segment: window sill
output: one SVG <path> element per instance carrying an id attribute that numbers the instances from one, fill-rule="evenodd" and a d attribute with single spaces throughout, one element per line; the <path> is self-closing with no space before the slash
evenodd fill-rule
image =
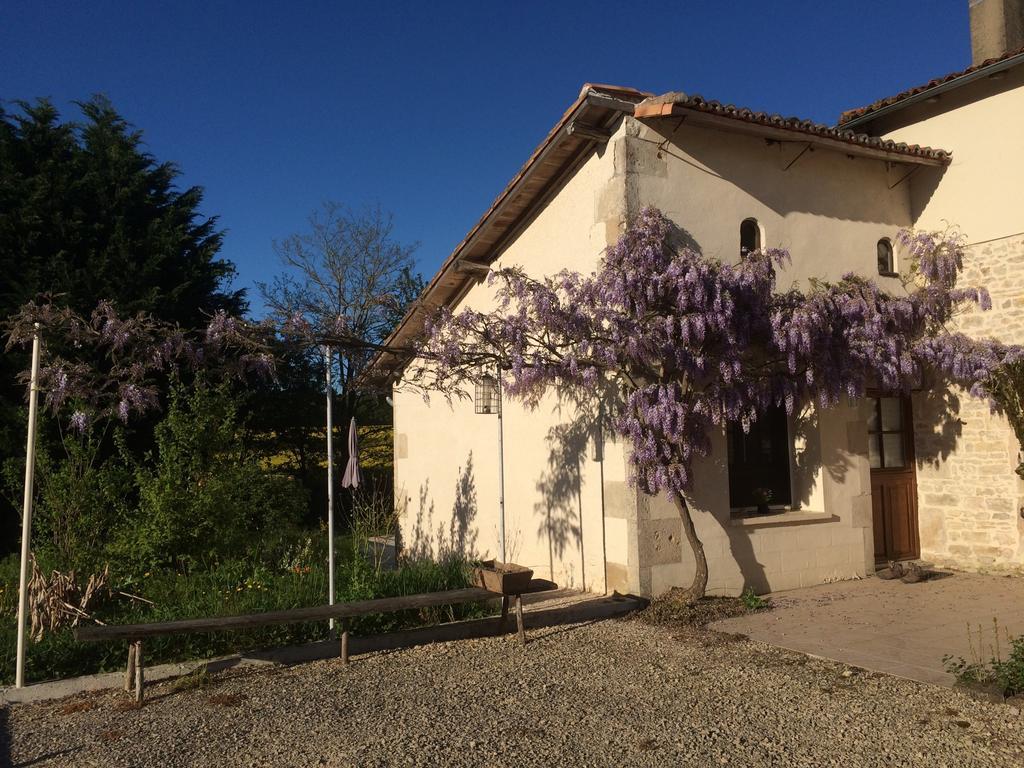
<path id="1" fill-rule="evenodd" d="M 765 514 L 761 514 L 746 512 L 734 512 L 729 525 L 736 527 L 758 527 L 794 525 L 829 522 L 838 520 L 837 516 L 824 512 L 820 512 L 800 510 L 780 510 Z"/>

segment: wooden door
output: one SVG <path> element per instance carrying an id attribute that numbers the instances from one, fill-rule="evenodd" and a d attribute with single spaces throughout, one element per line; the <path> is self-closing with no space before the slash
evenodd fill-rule
<path id="1" fill-rule="evenodd" d="M 873 407 L 868 426 L 870 471 L 871 477 L 875 559 L 880 562 L 918 558 L 920 553 L 918 522 L 916 477 L 910 399 L 905 397 L 878 396 L 870 399 Z"/>

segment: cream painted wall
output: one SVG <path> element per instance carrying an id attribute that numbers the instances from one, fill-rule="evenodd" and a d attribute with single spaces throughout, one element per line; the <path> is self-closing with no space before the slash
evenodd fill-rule
<path id="1" fill-rule="evenodd" d="M 909 189 L 905 182 L 890 189 L 911 167 L 889 167 L 885 162 L 821 150 L 807 152 L 797 159 L 805 144 L 766 144 L 764 139 L 683 124 L 676 129 L 677 121 L 660 120 L 640 129 L 633 151 L 650 172 L 644 175 L 640 192 L 643 203 L 657 206 L 686 231 L 704 254 L 728 261 L 738 260 L 740 221 L 753 216 L 762 225 L 764 246 L 789 249 L 793 263 L 780 274 L 779 286 L 783 288 L 795 281 L 805 284 L 810 276 L 834 281 L 850 270 L 877 278 L 877 241 L 912 223 Z M 895 290 L 900 284 L 892 278 L 879 278 Z"/>
<path id="2" fill-rule="evenodd" d="M 738 595 L 748 587 L 763 593 L 864 576 L 872 561 L 870 472 L 866 454 L 865 412 L 861 403 L 844 402 L 813 417 L 822 451 L 818 465 L 820 508 L 804 508 L 804 514 L 775 518 L 736 518 L 728 506 L 728 475 L 724 460 L 726 449 L 724 432 L 714 437 L 711 456 L 696 464 L 694 490 L 689 496 L 697 531 L 703 543 L 709 566 L 708 594 Z M 638 517 L 640 549 L 639 590 L 655 596 L 674 586 L 689 584 L 695 566 L 688 546 L 659 546 L 659 539 L 674 545 L 681 541 L 682 531 L 677 510 L 666 496 L 642 500 Z"/>
<path id="3" fill-rule="evenodd" d="M 910 179 L 914 205 L 915 226 L 924 229 L 943 229 L 948 223 L 957 224 L 972 244 L 1024 233 L 1024 210 L 1018 190 L 1024 171 L 1024 67 L 1018 66 L 997 80 L 983 80 L 942 96 L 939 102 L 912 107 L 873 124 L 872 130 L 890 139 L 942 148 L 952 153 L 952 163 L 943 171 L 929 171 L 917 174 Z"/>
<path id="4" fill-rule="evenodd" d="M 766 245 L 790 248 L 794 263 L 783 272 L 781 287 L 816 276 L 835 279 L 851 269 L 876 274 L 876 243 L 910 222 L 909 189 L 898 181 L 905 169 L 825 151 L 808 152 L 785 170 L 803 145 L 768 145 L 761 139 L 683 126 L 659 149 L 666 137 L 632 119 L 626 119 L 604 149 L 590 157 L 499 257 L 496 266 L 520 265 L 533 275 L 550 274 L 564 268 L 593 271 L 604 248 L 618 236 L 627 211 L 655 204 L 680 225 L 706 254 L 730 260 L 739 256 L 739 221 L 753 215 L 763 225 Z M 567 587 L 657 593 L 688 578 L 678 514 L 666 499 L 639 498 L 628 486 L 623 443 L 606 440 L 601 462 L 587 446 L 578 460 L 555 449 L 551 429 L 573 416 L 550 398 L 532 413 L 509 401 L 505 413 L 505 474 L 508 557 Z M 781 524 L 737 524 L 730 515 L 725 467 L 723 435 L 712 459 L 701 468 L 695 498 L 700 532 L 707 537 L 713 592 L 735 595 L 745 587 L 780 589 L 864 574 L 870 562 L 870 487 L 867 478 L 865 419 L 854 405 L 823 412 L 805 439 L 803 461 L 794 471 L 802 510 L 817 514 Z M 435 554 L 452 547 L 472 556 L 496 556 L 498 538 L 496 417 L 473 415 L 472 402 L 423 401 L 419 393 L 395 390 L 396 489 L 404 547 Z M 460 306 L 492 307 L 492 291 L 482 283 L 471 289 Z"/>
<path id="5" fill-rule="evenodd" d="M 589 445 L 567 448 L 554 436 L 555 427 L 573 418 L 572 409 L 549 397 L 534 411 L 526 411 L 518 402 L 506 400 L 504 422 L 507 559 L 535 569 L 537 577 L 550 578 L 563 587 L 601 591 L 605 590 L 605 535 L 603 505 L 603 474 L 610 463 L 609 475 L 622 478 L 625 469 L 621 450 L 611 443 L 605 461 L 595 461 Z M 407 550 L 436 553 L 452 546 L 470 556 L 497 557 L 498 551 L 497 417 L 474 415 L 471 400 L 449 404 L 435 396 L 428 405 L 419 394 L 398 389 L 394 393 L 396 447 L 395 480 L 403 543 Z M 517 265 L 534 275 L 552 274 L 564 268 L 592 271 L 610 238 L 616 238 L 624 217 L 621 175 L 616 173 L 615 140 L 590 157 L 499 257 L 494 268 Z M 471 289 L 460 306 L 486 309 L 493 306 L 493 290 L 482 282 Z M 619 538 L 606 544 L 614 552 L 625 550 L 626 543 Z"/>
<path id="6" fill-rule="evenodd" d="M 634 126 L 629 133 L 631 163 L 638 169 L 637 204 L 657 206 L 683 229 L 687 238 L 704 253 L 728 261 L 738 260 L 740 221 L 753 216 L 762 227 L 762 245 L 788 249 L 793 262 L 780 272 L 780 289 L 795 283 L 805 288 L 810 278 L 834 280 L 851 271 L 877 279 L 894 291 L 901 289 L 898 280 L 877 275 L 877 242 L 911 223 L 910 188 L 899 181 L 911 168 L 822 150 L 800 154 L 805 144 L 767 144 L 763 139 L 662 120 Z M 729 508 L 724 434 L 717 438 L 713 456 L 700 465 L 691 500 L 709 561 L 709 593 L 737 595 L 748 586 L 760 591 L 785 589 L 865 575 L 873 565 L 870 476 L 867 459 L 866 415 L 858 402 L 792 419 L 790 432 L 801 451 L 791 467 L 796 501 L 805 514 L 780 522 L 738 522 Z M 684 546 L 681 556 L 672 557 L 672 547 L 657 547 L 657 540 L 677 542 L 681 534 L 677 513 L 666 497 L 640 504 L 636 523 L 640 565 L 635 577 L 641 592 L 656 595 L 673 585 L 687 584 L 693 572 L 692 558 Z"/>

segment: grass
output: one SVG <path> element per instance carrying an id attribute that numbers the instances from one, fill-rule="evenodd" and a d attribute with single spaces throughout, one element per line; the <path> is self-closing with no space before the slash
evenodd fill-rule
<path id="1" fill-rule="evenodd" d="M 191 673 L 184 675 L 173 680 L 169 686 L 170 690 L 177 692 L 184 691 L 197 690 L 209 686 L 212 681 L 212 677 L 205 667 L 199 667 Z"/>
<path id="2" fill-rule="evenodd" d="M 969 625 L 967 629 L 971 652 L 971 660 L 960 657 L 945 656 L 943 660 L 947 671 L 955 677 L 960 684 L 969 687 L 981 686 L 986 687 L 991 686 L 996 688 L 1006 697 L 1024 694 L 1024 636 L 1012 637 L 1006 634 L 1008 649 L 1007 657 L 1003 657 L 998 621 L 993 618 L 993 635 L 987 659 L 984 650 L 984 635 L 981 625 L 978 626 L 976 641 Z"/>
<path id="3" fill-rule="evenodd" d="M 156 571 L 117 584 L 117 588 L 152 601 L 153 605 L 128 598 L 112 599 L 98 609 L 95 616 L 110 625 L 245 614 L 326 604 L 328 570 L 314 555 L 313 562 L 300 558 L 273 568 L 241 562 L 228 562 L 207 571 L 184 574 L 171 571 Z M 362 559 L 351 556 L 355 546 L 348 542 L 338 546 L 339 554 L 350 553 L 336 566 L 336 598 L 338 602 L 405 595 L 471 586 L 465 562 L 406 561 L 397 571 L 376 570 Z M 236 631 L 188 634 L 152 638 L 146 641 L 146 664 L 207 658 L 229 653 L 292 645 L 328 638 L 327 622 L 309 622 Z M 128 656 L 126 642 L 78 643 L 69 629 L 46 635 L 41 642 L 27 644 L 26 677 L 31 682 L 122 669 Z M 465 605 L 360 617 L 352 621 L 351 630 L 356 634 L 373 634 L 487 614 L 494 608 L 480 605 Z M 13 682 L 16 644 L 17 558 L 10 558 L 0 568 L 0 684 Z"/>
<path id="4" fill-rule="evenodd" d="M 771 601 L 756 594 L 752 587 L 748 587 L 741 595 L 740 599 L 746 608 L 751 611 L 758 611 L 769 607 Z"/>

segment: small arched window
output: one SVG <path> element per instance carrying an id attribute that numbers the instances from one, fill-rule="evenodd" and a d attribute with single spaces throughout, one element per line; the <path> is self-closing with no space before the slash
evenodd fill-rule
<path id="1" fill-rule="evenodd" d="M 740 233 L 741 257 L 749 253 L 761 249 L 761 234 L 760 227 L 756 219 L 752 218 L 748 218 L 742 221 L 740 228 Z"/>
<path id="2" fill-rule="evenodd" d="M 896 274 L 893 248 L 891 242 L 886 238 L 882 238 L 877 243 L 877 266 L 879 274 L 885 276 L 891 276 Z"/>

